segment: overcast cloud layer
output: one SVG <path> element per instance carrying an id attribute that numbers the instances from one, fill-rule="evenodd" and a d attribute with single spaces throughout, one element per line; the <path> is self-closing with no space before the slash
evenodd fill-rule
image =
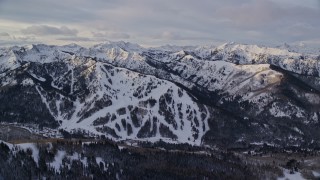
<path id="1" fill-rule="evenodd" d="M 122 40 L 133 42 L 148 46 L 152 46 L 168 44 L 187 45 L 193 45 L 214 44 L 231 41 L 250 44 L 275 45 L 286 43 L 292 44 L 301 42 L 315 46 L 320 46 L 320 0 L 210 0 L 89 0 L 57 0 L 53 1 L 45 0 L 0 0 L 0 45 L 8 45 L 34 43 L 65 44 L 75 42 L 82 45 L 90 45 L 109 40 L 115 41 Z"/>

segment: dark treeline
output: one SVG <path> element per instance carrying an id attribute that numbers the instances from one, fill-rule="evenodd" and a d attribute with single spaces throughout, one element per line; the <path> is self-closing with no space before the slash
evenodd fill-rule
<path id="1" fill-rule="evenodd" d="M 270 166 L 252 166 L 243 161 L 232 153 L 228 152 L 225 153 L 221 152 L 216 154 L 210 153 L 204 154 L 190 153 L 190 151 L 173 151 L 159 150 L 155 151 L 142 148 L 119 148 L 117 144 L 107 140 L 93 143 L 83 143 L 80 141 L 59 141 L 54 143 L 40 144 L 36 145 L 39 150 L 39 155 L 38 162 L 34 161 L 31 148 L 25 151 L 15 147 L 11 151 L 5 143 L 0 143 L 0 179 L 40 179 L 44 178 L 49 179 L 264 179 L 267 177 L 275 178 L 281 175 L 279 168 Z M 63 151 L 65 154 L 60 167 L 57 171 L 53 166 L 56 157 L 59 151 Z M 175 146 L 160 142 L 164 147 L 168 145 L 169 149 Z"/>

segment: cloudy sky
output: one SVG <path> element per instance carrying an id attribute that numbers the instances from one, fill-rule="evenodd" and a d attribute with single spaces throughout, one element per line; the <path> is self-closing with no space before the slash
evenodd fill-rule
<path id="1" fill-rule="evenodd" d="M 87 0 L 0 0 L 0 46 L 37 43 L 60 44 L 76 43 L 82 45 L 87 46 L 108 40 L 115 41 L 123 40 L 147 46 L 153 46 L 169 44 L 184 45 L 199 45 L 214 44 L 233 41 L 247 44 L 276 45 L 287 43 L 304 43 L 320 47 L 320 0 L 196 0 Z"/>

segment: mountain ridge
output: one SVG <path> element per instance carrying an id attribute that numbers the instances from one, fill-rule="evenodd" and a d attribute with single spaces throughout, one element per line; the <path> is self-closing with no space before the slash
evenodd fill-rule
<path id="1" fill-rule="evenodd" d="M 245 45 L 230 43 L 215 47 L 176 47 L 144 48 L 138 45 L 125 42 L 108 42 L 87 48 L 74 44 L 62 46 L 35 45 L 24 47 L 3 48 L 0 52 L 0 96 L 2 104 L 0 104 L 0 120 L 4 122 L 33 123 L 63 129 L 70 132 L 79 130 L 118 139 L 136 139 L 155 141 L 162 139 L 169 141 L 182 143 L 219 145 L 227 147 L 247 146 L 253 143 L 262 142 L 281 146 L 298 145 L 310 146 L 319 143 L 319 118 L 320 96 L 319 91 L 320 63 L 318 54 L 291 52 L 285 49 L 270 48 L 253 45 Z M 37 105 L 39 111 L 30 107 L 25 107 L 30 102 Z M 39 115 L 44 111 L 48 118 Z M 14 98 L 12 102 L 7 103 L 9 97 Z M 19 107 L 26 110 L 14 108 L 22 102 Z M 35 117 L 33 120 L 28 111 Z M 28 120 L 22 120 L 26 115 Z M 32 94 L 33 99 L 27 95 Z"/>

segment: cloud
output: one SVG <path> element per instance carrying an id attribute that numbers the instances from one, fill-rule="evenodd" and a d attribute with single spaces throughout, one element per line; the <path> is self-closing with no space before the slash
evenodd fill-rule
<path id="1" fill-rule="evenodd" d="M 30 34 L 43 36 L 50 35 L 63 35 L 74 36 L 78 34 L 78 31 L 75 29 L 71 29 L 65 26 L 61 26 L 60 28 L 46 25 L 33 25 L 21 30 L 22 33 L 26 34 Z"/>
<path id="2" fill-rule="evenodd" d="M 2 0 L 0 8 L 0 17 L 6 19 L 24 23 L 27 22 L 34 24 L 55 23 L 62 23 L 60 22 L 69 23 L 75 23 L 86 21 L 91 19 L 98 18 L 94 13 L 99 7 L 104 8 L 109 7 L 101 0 L 94 0 L 94 2 L 89 2 L 85 0 L 63 0 L 65 1 L 57 0 L 53 1 L 33 0 L 27 0 L 29 1 L 21 0 L 15 0 L 14 2 L 11 0 Z M 113 7 L 109 5 L 110 9 Z"/>
<path id="3" fill-rule="evenodd" d="M 93 41 L 92 40 L 92 39 L 85 37 L 64 37 L 62 38 L 57 38 L 57 40 L 66 41 L 81 42 Z"/>
<path id="4" fill-rule="evenodd" d="M 162 32 L 162 33 L 155 36 L 154 35 L 154 39 L 159 39 L 174 40 L 179 40 L 184 39 L 178 34 L 173 32 L 167 31 L 166 31 Z"/>
<path id="5" fill-rule="evenodd" d="M 29 44 L 40 43 L 42 42 L 38 41 L 37 40 L 35 37 L 31 36 L 9 36 L 11 37 L 1 39 L 0 43 L 0 47 L 15 46 L 19 46 Z M 5 37 L 7 37 L 6 35 Z"/>
<path id="6" fill-rule="evenodd" d="M 130 35 L 126 33 L 118 32 L 91 32 L 93 36 L 93 37 L 100 38 L 104 38 L 119 39 L 129 39 L 130 37 Z"/>
<path id="7" fill-rule="evenodd" d="M 180 33 L 177 31 L 166 31 L 157 34 L 150 37 L 153 39 L 158 40 L 165 40 L 182 41 L 186 41 L 203 40 L 209 40 L 220 41 L 222 40 L 218 38 L 214 38 L 214 36 L 210 35 L 205 35 L 200 33 L 192 32 L 193 31 L 189 32 L 187 31 L 184 33 Z"/>
<path id="8" fill-rule="evenodd" d="M 19 35 L 34 35 L 45 43 L 52 42 L 58 38 L 60 42 L 68 40 L 94 42 L 104 39 L 110 39 L 114 40 L 127 39 L 144 44 L 160 43 L 171 44 L 183 43 L 194 44 L 208 44 L 217 38 L 221 41 L 234 41 L 242 43 L 255 43 L 268 45 L 301 40 L 308 40 L 317 38 L 320 31 L 320 5 L 319 0 L 310 0 L 306 1 L 296 0 L 226 0 L 222 1 L 212 0 L 204 0 L 200 2 L 192 0 L 164 0 L 160 1 L 144 0 L 94 0 L 90 1 L 84 0 L 57 0 L 53 1 L 33 0 L 0 0 L 0 31 L 16 35 L 16 30 L 22 28 Z M 69 27 L 76 27 L 76 30 Z"/>
<path id="9" fill-rule="evenodd" d="M 8 33 L 4 32 L 0 32 L 0 37 L 10 37 L 10 35 Z"/>
<path id="10" fill-rule="evenodd" d="M 315 9 L 308 7 L 303 6 L 299 6 L 292 4 L 283 4 L 268 0 L 256 0 L 238 5 L 233 5 L 227 6 L 220 8 L 216 11 L 215 15 L 225 20 L 225 22 L 236 27 L 251 29 L 254 28 L 262 29 L 266 27 L 270 27 L 272 28 L 277 27 L 281 28 L 289 24 L 300 22 L 306 22 L 312 24 L 319 24 L 317 16 L 320 15 L 319 11 L 320 9 Z"/>
<path id="11" fill-rule="evenodd" d="M 247 3 L 237 6 L 227 6 L 217 10 L 216 15 L 221 17 L 225 19 L 226 21 L 234 24 L 240 26 L 255 26 L 255 27 L 270 23 L 272 21 L 276 21 L 282 18 L 282 16 L 280 16 L 276 17 L 279 10 L 277 6 L 273 3 L 269 1 L 263 1 L 259 0 L 253 2 Z"/>
<path id="12" fill-rule="evenodd" d="M 13 37 L 10 39 L 14 40 L 19 41 L 19 40 L 24 42 L 29 41 L 33 41 L 37 39 L 33 36 L 12 36 Z"/>
<path id="13" fill-rule="evenodd" d="M 30 35 L 24 36 L 20 36 L 14 35 L 10 36 L 10 34 L 6 32 L 0 32 L 0 36 L 2 41 L 6 42 L 13 41 L 11 42 L 18 41 L 24 41 L 22 42 L 32 41 L 36 40 L 36 37 L 31 35 L 30 37 Z"/>

